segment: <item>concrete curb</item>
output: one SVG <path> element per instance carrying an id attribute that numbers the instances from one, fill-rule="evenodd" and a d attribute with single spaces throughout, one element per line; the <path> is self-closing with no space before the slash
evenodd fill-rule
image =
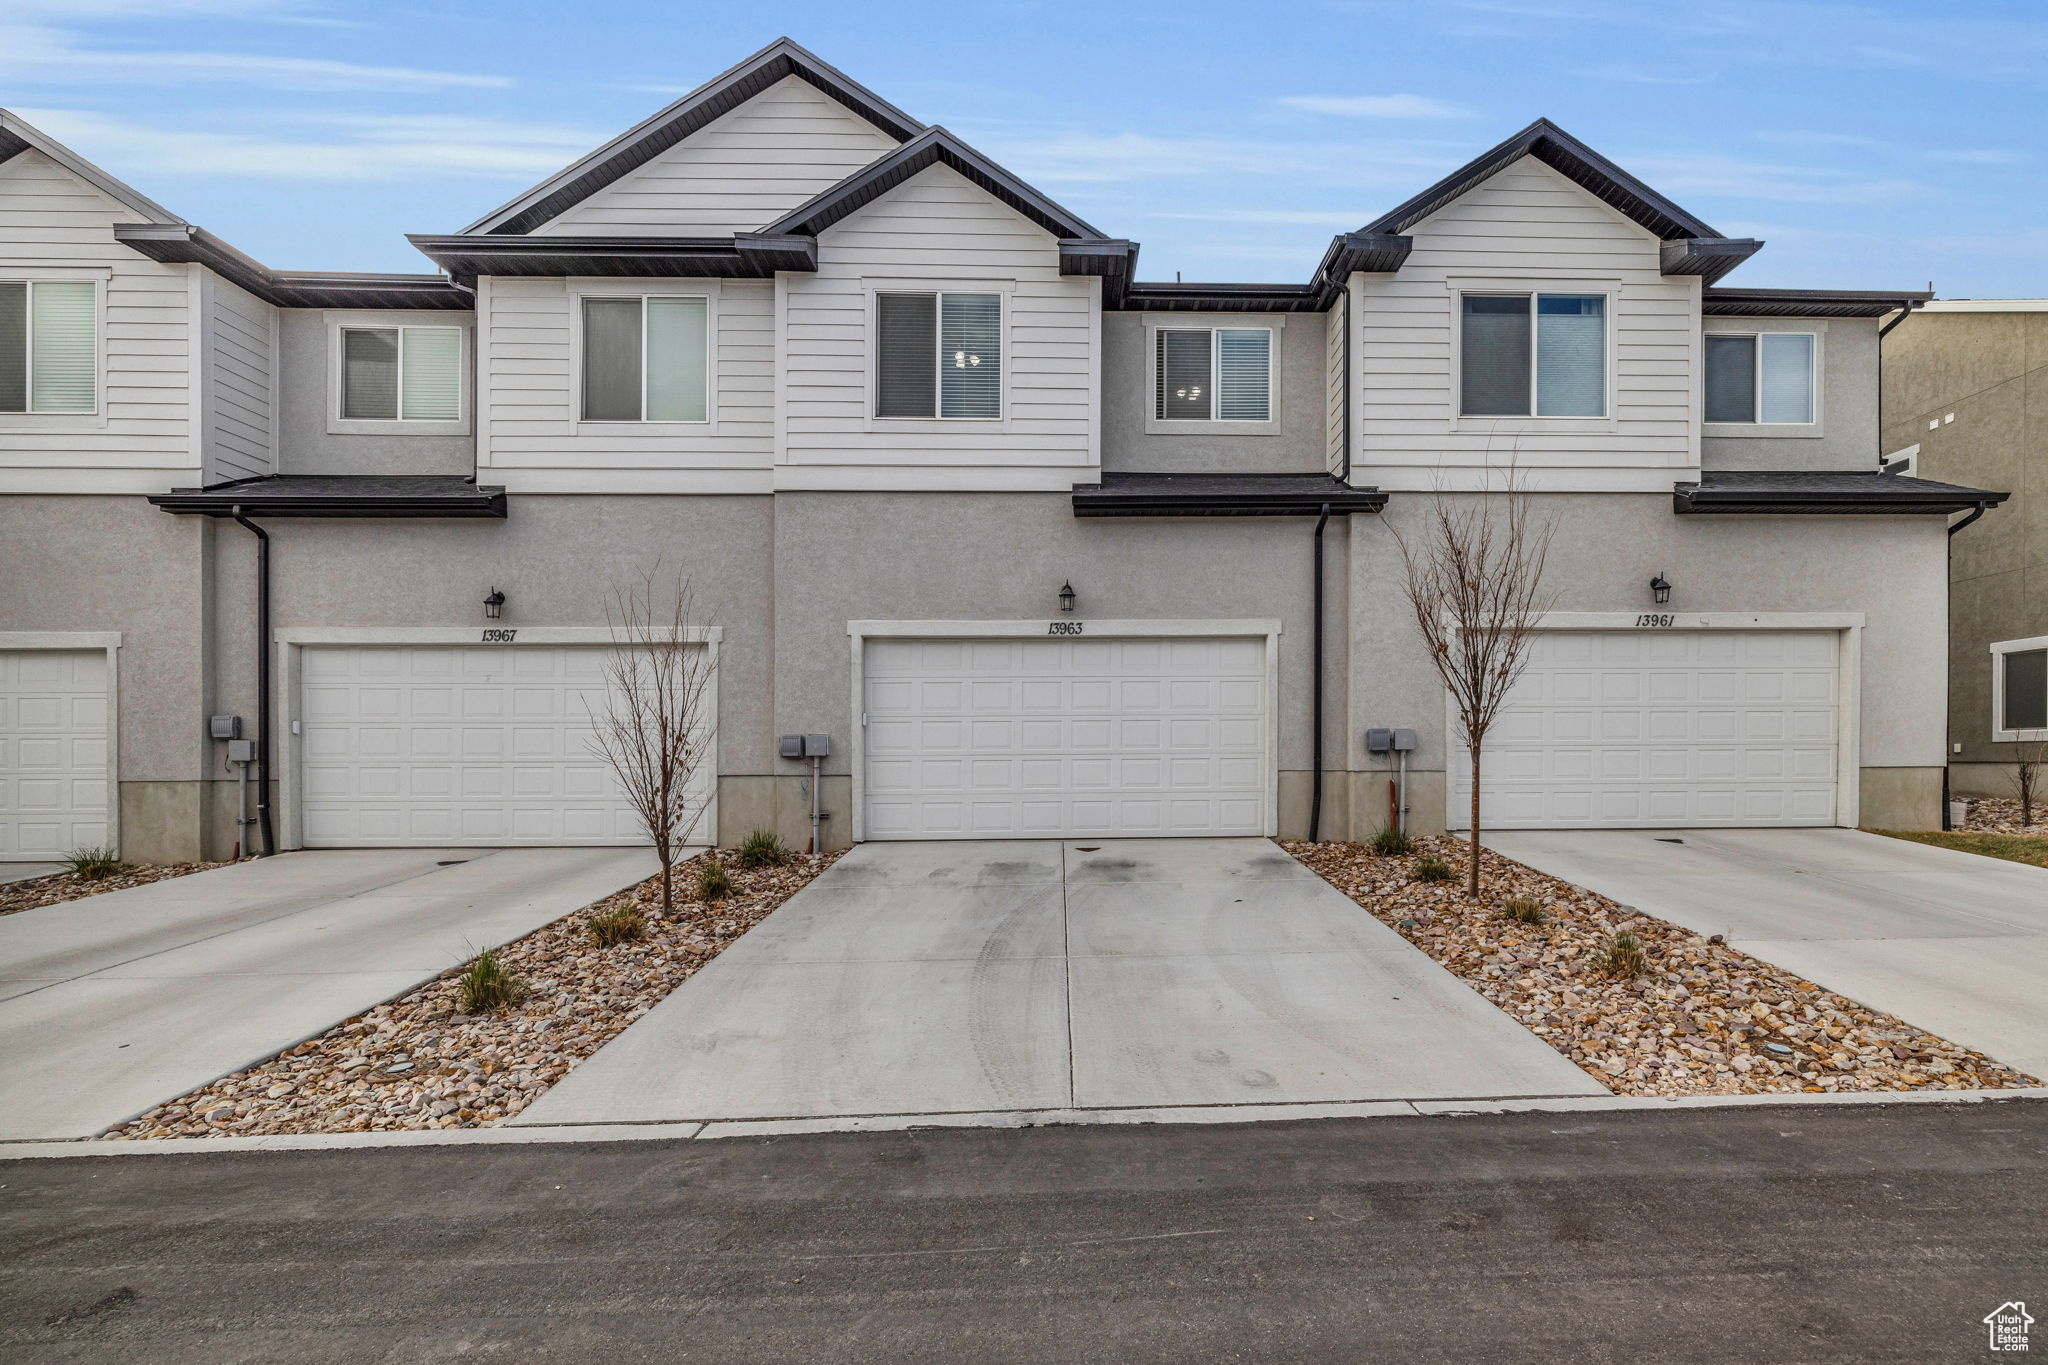
<path id="1" fill-rule="evenodd" d="M 2017 1100 L 2048 1100 L 2048 1086 L 2016 1089 L 1809 1094 L 1719 1095 L 1667 1099 L 1625 1096 L 1447 1100 L 1392 1100 L 1264 1105 L 1196 1106 L 1148 1109 L 1065 1109 L 521 1127 L 115 1141 L 100 1139 L 0 1143 L 0 1160 L 521 1144 L 689 1140 L 945 1128 L 1015 1129 L 1056 1126 L 1171 1124 L 1226 1124 L 1335 1118 L 1456 1117 L 1518 1113 L 1590 1113 L 1732 1108 L 1922 1104 L 1973 1104 Z"/>

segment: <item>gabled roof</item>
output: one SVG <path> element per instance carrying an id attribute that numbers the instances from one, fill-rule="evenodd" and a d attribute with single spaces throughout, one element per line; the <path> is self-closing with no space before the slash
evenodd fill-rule
<path id="1" fill-rule="evenodd" d="M 463 230 L 467 233 L 528 233 L 788 76 L 796 75 L 894 138 L 908 140 L 923 132 L 925 126 L 784 36 Z"/>
<path id="2" fill-rule="evenodd" d="M 164 224 L 182 224 L 184 220 L 84 158 L 8 110 L 0 109 L 0 162 L 4 162 L 32 148 L 61 166 L 70 173 L 150 222 Z"/>

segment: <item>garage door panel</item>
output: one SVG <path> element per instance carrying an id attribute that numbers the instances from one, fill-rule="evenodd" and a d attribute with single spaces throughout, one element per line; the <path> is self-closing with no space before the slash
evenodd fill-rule
<path id="1" fill-rule="evenodd" d="M 1482 817 L 1501 827 L 1664 826 L 1695 824 L 1831 824 L 1836 813 L 1838 637 L 1830 632 L 1715 631 L 1540 632 L 1531 645 L 1530 664 L 1488 738 Z M 1454 819 L 1468 807 L 1469 773 L 1454 776 Z"/>
<path id="2" fill-rule="evenodd" d="M 1149 640 L 978 641 L 969 649 L 934 649 L 919 641 L 872 641 L 864 651 L 866 728 L 865 803 L 867 837 L 1101 836 L 1157 834 L 1257 833 L 1263 828 L 1264 650 L 1257 641 Z M 951 700 L 946 684 L 972 682 L 958 694 L 962 767 L 956 786 L 931 781 L 927 762 L 953 738 L 933 733 L 930 700 Z"/>
<path id="3" fill-rule="evenodd" d="M 106 846 L 110 829 L 109 745 L 106 653 L 100 650 L 0 650 L 0 860 L 53 860 L 80 848 Z"/>

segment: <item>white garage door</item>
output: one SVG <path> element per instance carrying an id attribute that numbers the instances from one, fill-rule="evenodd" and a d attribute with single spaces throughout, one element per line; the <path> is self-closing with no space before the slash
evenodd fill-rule
<path id="1" fill-rule="evenodd" d="M 864 648 L 866 837 L 884 839 L 1257 835 L 1263 833 L 1266 796 L 1266 663 L 1262 639 L 1105 639 L 869 641 Z"/>
<path id="2" fill-rule="evenodd" d="M 1839 637 L 1830 631 L 1539 631 L 1528 667 L 1485 745 L 1481 821 L 1498 828 L 1832 825 L 1836 818 Z M 1458 768 L 1454 821 L 1467 824 L 1470 779 Z"/>
<path id="3" fill-rule="evenodd" d="M 107 657 L 104 651 L 0 650 L 0 861 L 34 861 L 58 858 L 75 850 L 107 846 L 109 827 Z"/>
<path id="4" fill-rule="evenodd" d="M 307 846 L 486 845 L 632 845 L 646 843 L 607 763 L 589 749 L 592 710 L 603 711 L 607 646 L 494 646 L 306 647 L 303 656 L 301 768 L 302 835 Z"/>

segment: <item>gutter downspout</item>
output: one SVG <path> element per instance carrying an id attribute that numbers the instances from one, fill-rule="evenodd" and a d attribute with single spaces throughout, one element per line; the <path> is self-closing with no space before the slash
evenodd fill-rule
<path id="1" fill-rule="evenodd" d="M 257 623 L 259 642 L 257 666 L 258 689 L 257 740 L 257 811 L 264 858 L 276 852 L 270 804 L 270 778 L 272 757 L 271 700 L 271 592 L 270 541 L 266 532 L 246 517 L 240 504 L 234 504 L 231 518 L 258 538 L 258 590 Z"/>
<path id="2" fill-rule="evenodd" d="M 1319 842 L 1323 776 L 1322 764 L 1324 708 L 1324 532 L 1331 513 L 1330 503 L 1324 502 L 1314 530 L 1313 655 L 1312 787 L 1308 834 L 1309 842 Z"/>
<path id="3" fill-rule="evenodd" d="M 1918 300 L 1902 300 L 1902 306 L 1897 316 L 1881 326 L 1876 337 L 1879 344 L 1877 359 L 1877 382 L 1880 412 L 1879 431 L 1879 444 L 1875 456 L 1879 469 L 1884 468 L 1885 442 L 1882 414 L 1884 361 L 1882 343 L 1887 335 L 1922 305 Z"/>
<path id="4" fill-rule="evenodd" d="M 1990 507 L 1989 503 L 1979 502 L 1965 517 L 1947 527 L 1948 542 L 1946 559 L 1950 566 L 1950 596 L 1953 592 L 1953 576 L 1952 572 L 1953 538 L 1958 532 L 1982 517 Z M 1948 759 L 1953 755 L 1945 754 L 1942 767 L 1941 820 L 1941 829 L 1946 832 L 1953 828 L 1951 816 L 1950 766 Z"/>

